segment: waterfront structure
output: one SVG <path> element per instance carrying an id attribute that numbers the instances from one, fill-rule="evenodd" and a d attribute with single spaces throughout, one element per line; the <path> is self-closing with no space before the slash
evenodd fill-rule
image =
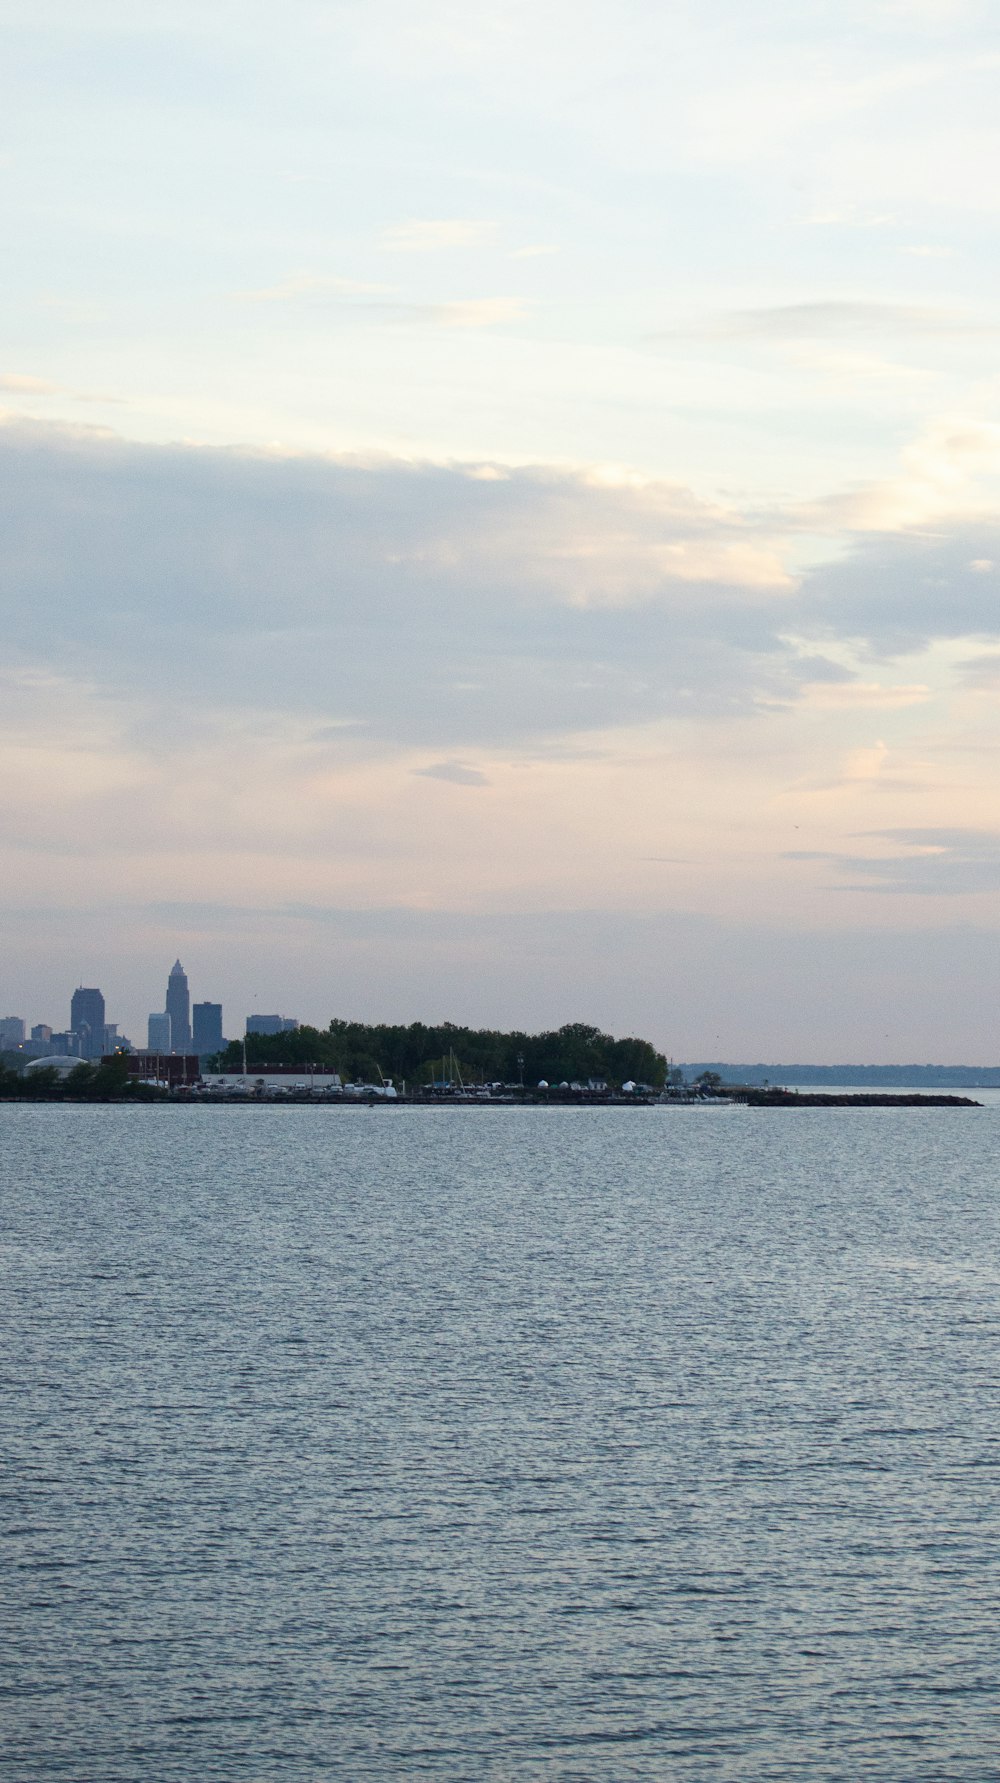
<path id="1" fill-rule="evenodd" d="M 58 1052 L 31 1060 L 25 1067 L 25 1076 L 34 1075 L 41 1071 L 54 1071 L 60 1080 L 65 1080 L 81 1063 L 80 1056 L 68 1053 Z"/>
<path id="2" fill-rule="evenodd" d="M 195 1003 L 193 1009 L 193 1033 L 192 1044 L 194 1052 L 201 1056 L 221 1051 L 225 1043 L 223 1036 L 222 1017 L 222 1004 L 209 1002 Z"/>
<path id="3" fill-rule="evenodd" d="M 203 1076 L 205 1088 L 212 1092 L 245 1094 L 257 1097 L 277 1097 L 304 1093 L 331 1095 L 345 1090 L 340 1074 L 331 1070 L 306 1066 L 297 1067 L 275 1066 L 252 1067 L 248 1073 L 231 1071 Z M 386 1086 L 365 1086 L 364 1093 L 395 1098 L 398 1093 L 390 1083 Z M 349 1086 L 348 1094 L 357 1094 L 357 1086 Z"/>
<path id="4" fill-rule="evenodd" d="M 170 1088 L 189 1087 L 199 1081 L 200 1063 L 196 1055 L 172 1053 L 147 1053 L 129 1053 L 125 1060 L 128 1078 L 133 1081 L 158 1083 Z"/>
<path id="5" fill-rule="evenodd" d="M 246 1017 L 246 1035 L 273 1035 L 296 1031 L 299 1026 L 299 1020 L 278 1015 L 254 1015 Z"/>
<path id="6" fill-rule="evenodd" d="M 170 1014 L 166 1012 L 152 1013 L 148 1016 L 147 1031 L 147 1048 L 148 1052 L 169 1054 L 171 1050 L 172 1032 L 172 1023 Z"/>
<path id="7" fill-rule="evenodd" d="M 186 1054 L 191 1045 L 190 1006 L 188 979 L 178 958 L 171 970 L 168 981 L 165 1009 L 171 1020 L 171 1050 Z"/>
<path id="8" fill-rule="evenodd" d="M 105 1021 L 105 1001 L 100 989 L 80 987 L 72 994 L 70 1030 L 79 1036 L 81 1057 L 91 1060 L 100 1059 L 103 1053 Z"/>

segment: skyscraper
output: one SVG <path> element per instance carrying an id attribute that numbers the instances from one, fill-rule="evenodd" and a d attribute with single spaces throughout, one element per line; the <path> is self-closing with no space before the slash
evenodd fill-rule
<path id="1" fill-rule="evenodd" d="M 275 1035 L 287 1032 L 294 1032 L 299 1028 L 299 1021 L 295 1018 L 288 1018 L 278 1014 L 270 1015 L 254 1014 L 246 1018 L 246 1035 Z"/>
<path id="2" fill-rule="evenodd" d="M 204 1002 L 193 1005 L 193 1049 L 199 1056 L 220 1051 L 224 1045 L 222 1025 L 222 1004 Z"/>
<path id="3" fill-rule="evenodd" d="M 99 1059 L 103 1053 L 105 1018 L 105 1001 L 100 989 L 79 987 L 73 993 L 71 1001 L 71 1028 L 80 1038 L 80 1055 L 85 1059 Z"/>
<path id="4" fill-rule="evenodd" d="M 173 1052 L 188 1053 L 191 1045 L 190 1004 L 188 981 L 179 958 L 169 974 L 165 1009 L 171 1020 L 171 1041 Z"/>
<path id="5" fill-rule="evenodd" d="M 151 1013 L 148 1018 L 147 1043 L 147 1050 L 152 1052 L 171 1053 L 171 1018 L 166 1012 L 161 1013 Z"/>

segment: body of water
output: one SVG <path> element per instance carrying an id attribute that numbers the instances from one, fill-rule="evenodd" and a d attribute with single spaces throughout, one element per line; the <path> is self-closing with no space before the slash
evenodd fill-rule
<path id="1" fill-rule="evenodd" d="M 0 1531 L 0 1772 L 13 1783 L 319 1783 L 323 1779 L 504 1779 L 948 1783 L 997 1778 L 1000 1399 L 999 1109 L 955 1110 L 132 1108 L 0 1107 L 0 1310 L 4 1383 Z"/>

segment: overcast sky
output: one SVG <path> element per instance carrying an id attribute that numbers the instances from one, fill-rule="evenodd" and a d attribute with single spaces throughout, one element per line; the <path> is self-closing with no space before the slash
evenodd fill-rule
<path id="1" fill-rule="evenodd" d="M 223 1001 L 229 1034 L 253 1011 L 542 1027 L 577 1018 L 647 1035 L 676 1058 L 997 1060 L 1000 681 L 1000 20 L 975 0 L 508 1 L 150 0 L 6 0 L 0 121 L 4 272 L 0 287 L 0 565 L 3 591 L 0 1011 L 65 1026 L 74 984 L 100 984 L 114 1018 L 139 1042 L 179 953 L 196 997 Z"/>

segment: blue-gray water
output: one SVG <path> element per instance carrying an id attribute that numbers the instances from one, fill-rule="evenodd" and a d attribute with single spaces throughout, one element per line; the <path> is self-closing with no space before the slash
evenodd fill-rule
<path id="1" fill-rule="evenodd" d="M 997 1779 L 1000 1396 L 997 1109 L 955 1111 L 137 1109 L 0 1107 L 3 1369 L 0 1768 L 5 1783 L 317 1783 L 321 1779 L 827 1780 Z"/>

